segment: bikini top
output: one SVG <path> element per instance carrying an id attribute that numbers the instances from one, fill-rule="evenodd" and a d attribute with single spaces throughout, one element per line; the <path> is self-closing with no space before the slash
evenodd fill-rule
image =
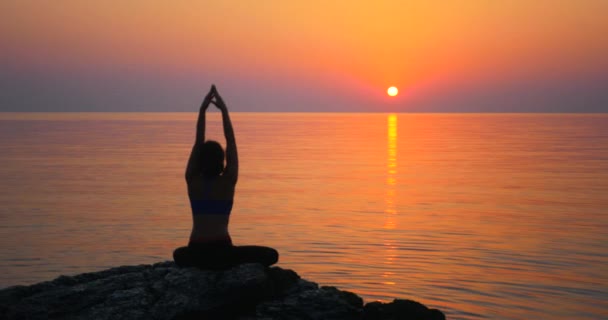
<path id="1" fill-rule="evenodd" d="M 233 200 L 218 200 L 206 199 L 200 200 L 194 199 L 190 199 L 190 202 L 193 215 L 230 215 L 233 205 Z"/>
<path id="2" fill-rule="evenodd" d="M 193 215 L 230 215 L 233 205 L 233 199 L 229 200 L 199 199 L 194 199 L 190 198 L 190 203 Z M 210 195 L 211 191 L 211 185 L 204 188 L 203 197 Z"/>

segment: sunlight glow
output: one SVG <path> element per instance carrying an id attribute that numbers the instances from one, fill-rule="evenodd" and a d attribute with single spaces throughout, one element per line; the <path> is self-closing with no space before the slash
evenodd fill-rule
<path id="1" fill-rule="evenodd" d="M 392 86 L 387 89 L 387 93 L 388 95 L 393 97 L 397 95 L 398 93 L 398 88 L 397 88 L 393 86 Z"/>

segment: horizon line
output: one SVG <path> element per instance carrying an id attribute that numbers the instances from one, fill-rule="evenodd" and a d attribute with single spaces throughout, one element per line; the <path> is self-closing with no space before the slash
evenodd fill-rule
<path id="1" fill-rule="evenodd" d="M 542 112 L 536 111 L 230 111 L 230 113 L 286 113 L 301 114 L 316 113 L 339 114 L 355 113 L 368 114 L 446 114 L 524 114 L 608 114 L 608 111 L 546 111 Z M 200 111 L 0 111 L 0 114 L 32 114 L 36 113 L 41 114 L 68 113 L 93 114 L 118 113 L 126 114 L 147 113 L 151 114 L 152 113 L 164 114 L 169 113 L 197 113 Z M 212 110 L 208 110 L 208 112 L 215 113 L 220 113 L 220 111 Z"/>

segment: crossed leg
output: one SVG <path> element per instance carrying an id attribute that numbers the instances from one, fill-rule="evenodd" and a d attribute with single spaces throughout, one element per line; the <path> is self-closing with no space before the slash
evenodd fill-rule
<path id="1" fill-rule="evenodd" d="M 174 260 L 179 267 L 198 267 L 204 269 L 214 269 L 212 270 L 226 269 L 240 264 L 249 263 L 259 263 L 265 266 L 269 266 L 277 262 L 279 254 L 275 249 L 268 247 L 250 245 L 252 246 L 231 246 L 203 247 L 189 246 L 177 248 L 173 253 Z"/>

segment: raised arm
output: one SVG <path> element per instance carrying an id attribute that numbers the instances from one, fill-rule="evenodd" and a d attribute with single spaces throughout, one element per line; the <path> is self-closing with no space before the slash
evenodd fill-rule
<path id="1" fill-rule="evenodd" d="M 238 155 L 235 137 L 233 129 L 228 110 L 223 100 L 219 94 L 214 86 L 211 87 L 214 92 L 215 101 L 211 101 L 221 110 L 222 116 L 223 126 L 226 143 L 226 167 L 224 173 L 224 175 L 230 178 L 236 184 L 238 177 Z"/>
<path id="2" fill-rule="evenodd" d="M 212 100 L 214 93 L 214 87 L 212 87 L 208 94 L 205 97 L 201 105 L 199 112 L 197 123 L 195 142 L 192 149 L 188 162 L 185 175 L 186 180 L 189 182 L 191 178 L 201 174 L 201 170 L 200 147 L 205 141 L 205 137 L 206 111 Z"/>

